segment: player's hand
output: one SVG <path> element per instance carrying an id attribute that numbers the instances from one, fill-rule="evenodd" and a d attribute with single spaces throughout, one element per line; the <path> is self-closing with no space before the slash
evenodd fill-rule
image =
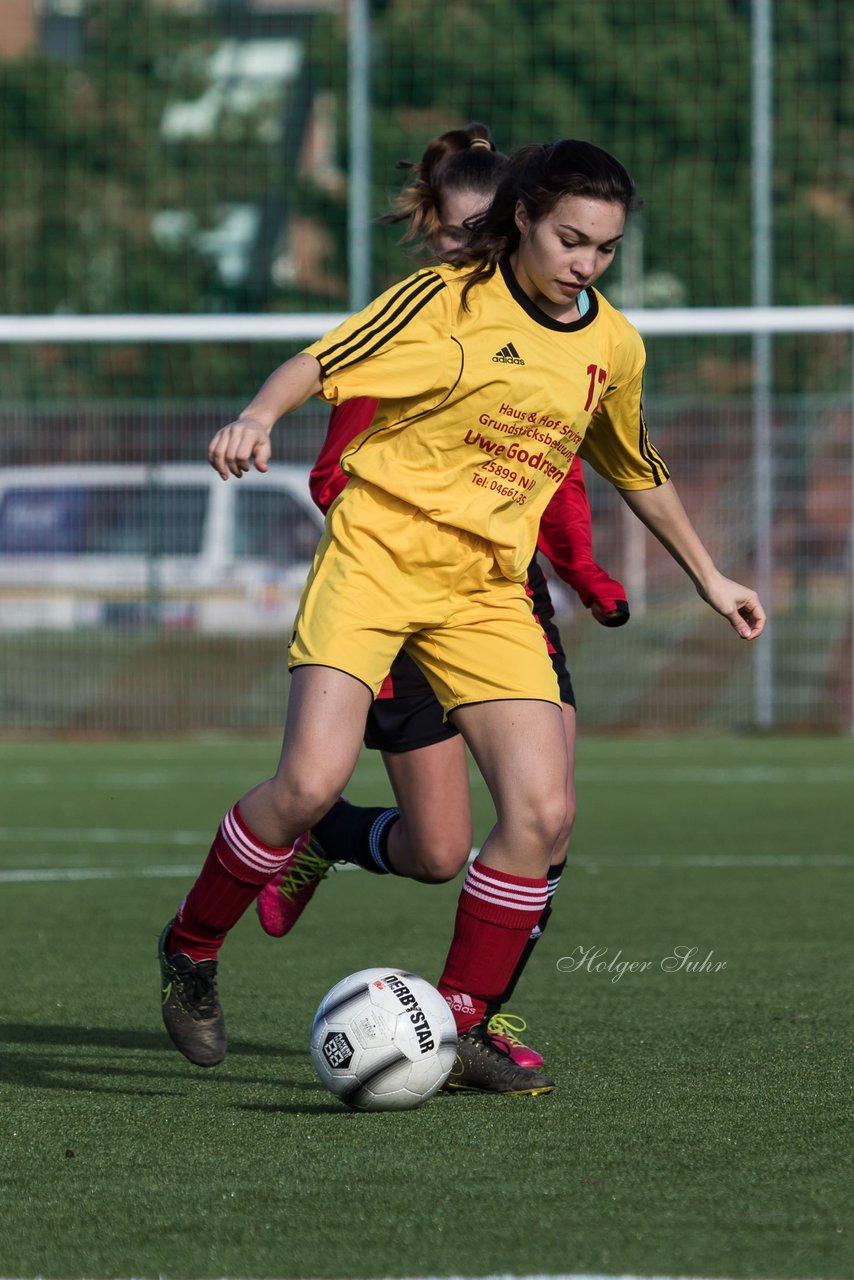
<path id="1" fill-rule="evenodd" d="M 763 631 L 767 620 L 765 611 L 755 591 L 721 576 L 709 590 L 700 592 L 704 599 L 719 613 L 726 617 L 737 633 L 746 640 L 756 639 Z"/>
<path id="2" fill-rule="evenodd" d="M 601 625 L 611 628 L 620 627 L 629 621 L 630 615 L 628 603 L 624 600 L 616 601 L 616 608 L 606 611 L 597 601 L 591 604 L 590 611 L 595 620 Z"/>
<path id="3" fill-rule="evenodd" d="M 252 462 L 259 472 L 266 472 L 271 454 L 270 433 L 256 419 L 242 415 L 238 420 L 219 430 L 211 440 L 208 449 L 208 459 L 210 464 L 225 481 L 230 474 L 238 478 L 250 469 Z"/>

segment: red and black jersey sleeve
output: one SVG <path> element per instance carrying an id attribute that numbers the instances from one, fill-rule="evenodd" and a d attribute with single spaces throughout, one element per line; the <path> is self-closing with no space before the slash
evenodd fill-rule
<path id="1" fill-rule="evenodd" d="M 353 439 L 370 426 L 376 412 L 378 400 L 369 398 L 358 398 L 341 403 L 334 407 L 330 415 L 326 436 L 309 478 L 310 493 L 317 506 L 325 513 L 345 486 L 348 478 L 340 468 L 340 458 L 345 448 Z"/>
<path id="2" fill-rule="evenodd" d="M 546 556 L 559 576 L 575 590 L 585 607 L 596 605 L 604 612 L 627 612 L 626 592 L 622 584 L 608 575 L 593 558 L 591 516 L 581 461 L 576 456 L 568 472 L 542 516 L 538 536 L 538 550 Z"/>

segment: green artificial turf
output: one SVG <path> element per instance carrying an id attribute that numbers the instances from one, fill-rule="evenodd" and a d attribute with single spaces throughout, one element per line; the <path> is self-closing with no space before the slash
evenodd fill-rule
<path id="1" fill-rule="evenodd" d="M 560 1085 L 548 1098 L 440 1096 L 413 1113 L 348 1114 L 318 1083 L 306 1050 L 312 1013 L 325 991 L 347 972 L 371 965 L 403 965 L 436 980 L 449 941 L 459 884 L 431 887 L 354 872 L 332 874 L 291 937 L 273 942 L 247 914 L 222 951 L 220 988 L 232 1038 L 229 1058 L 213 1072 L 194 1069 L 171 1048 L 160 1023 L 155 940 L 190 883 L 224 807 L 275 765 L 273 741 L 0 743 L 0 862 L 4 985 L 0 1031 L 0 1274 L 7 1277 L 362 1277 L 593 1274 L 833 1280 L 851 1275 L 850 942 L 854 745 L 839 739 L 583 739 L 578 752 L 579 820 L 554 915 L 513 1003 Z M 366 755 L 349 792 L 356 801 L 383 803 L 390 793 L 374 755 Z M 476 786 L 477 839 L 488 830 L 490 805 Z M 667 957 L 695 947 L 693 972 Z M 39 871 L 81 878 L 36 880 Z"/>

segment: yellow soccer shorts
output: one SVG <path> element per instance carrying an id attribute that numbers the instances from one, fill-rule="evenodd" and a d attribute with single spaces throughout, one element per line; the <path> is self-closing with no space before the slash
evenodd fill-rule
<path id="1" fill-rule="evenodd" d="M 523 585 L 506 579 L 497 568 L 490 544 L 475 534 L 437 523 L 416 508 L 361 480 L 352 480 L 332 508 L 300 604 L 289 652 L 289 666 L 322 665 L 343 671 L 362 681 L 376 695 L 398 651 L 404 647 L 425 673 L 446 714 L 459 706 L 486 701 L 529 698 L 561 705 L 555 672 Z"/>

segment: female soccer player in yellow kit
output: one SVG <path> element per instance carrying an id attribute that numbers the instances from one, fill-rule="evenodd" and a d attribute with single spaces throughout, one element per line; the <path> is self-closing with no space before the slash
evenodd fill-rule
<path id="1" fill-rule="evenodd" d="M 376 418 L 341 457 L 351 481 L 330 510 L 289 645 L 292 680 L 282 751 L 275 774 L 245 794 L 225 815 L 198 880 L 160 937 L 164 1021 L 175 1044 L 196 1064 L 213 1065 L 225 1056 L 227 1041 L 216 989 L 216 954 L 227 932 L 286 861 L 294 838 L 328 810 L 353 772 L 371 702 L 401 646 L 414 658 L 465 739 L 491 792 L 497 819 L 462 887 L 451 947 L 438 985 L 455 1012 L 460 1044 L 450 1086 L 520 1093 L 549 1092 L 554 1083 L 538 1070 L 521 1068 L 496 1049 L 481 1023 L 491 1000 L 502 991 L 546 902 L 546 870 L 566 817 L 567 752 L 555 675 L 523 587 L 541 515 L 578 451 L 607 478 L 685 570 L 703 598 L 747 640 L 760 635 L 766 618 L 755 592 L 721 575 L 693 528 L 648 434 L 641 406 L 644 347 L 632 325 L 591 287 L 610 263 L 636 198 L 634 184 L 621 163 L 591 143 L 566 140 L 517 152 L 465 251 L 466 264 L 420 270 L 274 372 L 239 418 L 214 436 L 208 457 L 223 479 L 269 465 L 273 424 L 315 393 L 334 403 L 361 395 L 379 400 Z M 583 317 L 576 301 L 583 291 L 591 301 Z"/>
<path id="2" fill-rule="evenodd" d="M 468 769 L 463 741 L 413 660 L 402 649 L 369 712 L 364 745 L 381 752 L 398 806 L 361 807 L 342 797 L 311 831 L 299 837 L 286 867 L 261 890 L 255 905 L 264 931 L 281 938 L 294 927 L 328 870 L 343 860 L 374 874 L 395 874 L 433 884 L 453 879 L 466 865 L 472 846 L 472 820 Z M 417 164 L 399 163 L 410 175 L 383 221 L 407 224 L 403 242 L 418 240 L 441 261 L 453 261 L 468 239 L 468 223 L 489 207 L 508 159 L 495 151 L 488 126 L 475 122 L 432 138 Z M 528 1023 L 505 1008 L 551 917 L 554 898 L 566 864 L 568 844 L 576 812 L 574 774 L 576 726 L 575 695 L 545 575 L 535 555 L 527 570 L 526 590 L 556 673 L 567 745 L 568 781 L 566 821 L 547 873 L 549 902 L 531 933 L 506 989 L 489 1009 L 486 1025 L 493 1042 L 521 1066 L 542 1067 L 544 1057 L 520 1038 Z M 557 574 L 570 585 L 600 624 L 614 628 L 629 620 L 626 592 L 593 560 L 590 511 L 580 459 L 576 459 L 542 515 L 537 546 Z M 338 460 L 351 441 L 371 426 L 378 405 L 375 399 L 357 398 L 335 405 L 308 486 L 324 514 L 348 482 Z M 584 295 L 577 301 L 581 312 L 587 309 Z"/>

